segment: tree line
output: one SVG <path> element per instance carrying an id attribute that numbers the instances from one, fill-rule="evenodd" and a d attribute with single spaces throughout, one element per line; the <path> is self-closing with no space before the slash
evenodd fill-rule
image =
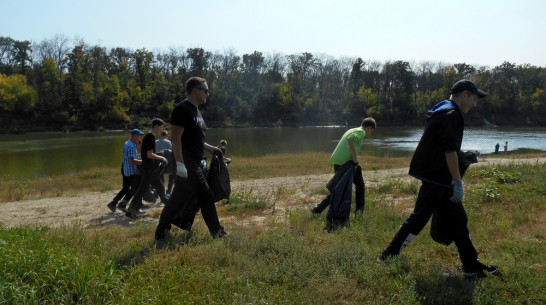
<path id="1" fill-rule="evenodd" d="M 505 62 L 495 67 L 475 66 L 464 63 L 450 64 L 426 61 L 417 63 L 402 61 L 365 61 L 360 58 L 335 58 L 328 55 L 306 53 L 286 55 L 278 53 L 266 54 L 258 51 L 240 56 L 232 50 L 210 52 L 201 48 L 171 48 L 165 51 L 134 50 L 118 47 L 109 49 L 79 41 L 71 41 L 61 34 L 37 43 L 15 40 L 9 37 L 0 37 L 0 122 L 6 132 L 45 130 L 71 130 L 124 129 L 149 125 L 150 117 L 160 117 L 169 120 L 172 108 L 185 98 L 185 80 L 192 76 L 206 77 L 212 93 L 202 112 L 208 126 L 270 126 L 280 120 L 287 126 L 344 124 L 355 125 L 364 117 L 373 116 L 383 125 L 400 125 L 423 124 L 427 109 L 439 101 L 448 97 L 451 85 L 461 78 L 472 79 L 489 95 L 467 119 L 470 124 L 521 125 L 545 125 L 546 105 L 546 67 Z"/>

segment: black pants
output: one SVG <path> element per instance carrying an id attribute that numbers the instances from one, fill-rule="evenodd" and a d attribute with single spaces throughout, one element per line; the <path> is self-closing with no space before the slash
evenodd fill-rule
<path id="1" fill-rule="evenodd" d="M 117 204 L 122 198 L 126 201 L 132 200 L 131 199 L 136 192 L 139 187 L 141 178 L 140 175 L 123 176 L 123 172 L 122 170 L 123 184 L 122 188 L 117 194 L 112 201 Z"/>
<path id="2" fill-rule="evenodd" d="M 462 202 L 458 203 L 454 203 L 449 200 L 452 194 L 452 188 L 440 186 L 431 183 L 423 182 L 418 195 L 414 209 L 412 213 L 399 230 L 383 253 L 387 255 L 398 255 L 410 233 L 417 236 L 431 217 L 435 207 L 438 205 L 444 210 L 445 215 L 450 215 L 449 224 L 452 230 L 452 236 L 458 250 L 461 261 L 463 266 L 473 264 L 477 259 L 477 253 L 472 243 L 467 225 L 468 221 L 467 215 Z"/>
<path id="3" fill-rule="evenodd" d="M 355 213 L 363 213 L 365 204 L 365 184 L 363 179 L 362 170 L 361 166 L 357 166 L 357 168 L 354 174 L 353 182 L 355 186 Z M 313 213 L 320 213 L 329 206 L 329 202 L 330 194 L 328 194 L 320 203 L 313 208 Z M 334 165 L 334 173 L 342 166 L 338 165 Z"/>
<path id="4" fill-rule="evenodd" d="M 163 183 L 162 183 L 158 174 L 154 174 L 152 170 L 141 170 L 141 177 L 140 184 L 130 203 L 129 209 L 135 209 L 133 210 L 139 209 L 142 205 L 142 200 L 143 196 L 148 190 L 151 185 L 157 192 L 162 202 L 166 203 L 167 199 L 165 195 L 165 189 Z"/>
<path id="5" fill-rule="evenodd" d="M 171 193 L 174 183 L 176 174 L 175 176 L 173 173 L 172 175 L 168 175 L 168 184 L 166 189 L 166 193 Z M 164 175 L 161 175 L 160 179 L 164 186 L 165 186 L 164 179 Z"/>
<path id="6" fill-rule="evenodd" d="M 158 225 L 156 231 L 156 237 L 160 237 L 165 234 L 165 231 L 169 229 L 174 218 L 181 209 L 186 205 L 197 200 L 198 205 L 211 235 L 216 236 L 222 232 L 223 228 L 220 224 L 212 192 L 207 182 L 202 170 L 200 161 L 196 162 L 190 162 L 186 161 L 186 166 L 188 173 L 187 179 L 176 176 L 175 187 L 160 216 Z"/>

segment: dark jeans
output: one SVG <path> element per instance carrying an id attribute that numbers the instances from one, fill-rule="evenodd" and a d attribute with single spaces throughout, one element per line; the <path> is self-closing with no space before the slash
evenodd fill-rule
<path id="1" fill-rule="evenodd" d="M 453 234 L 453 238 L 459 253 L 460 258 L 463 265 L 469 265 L 473 263 L 477 260 L 477 253 L 472 243 L 467 225 L 468 221 L 467 215 L 462 202 L 458 203 L 454 203 L 449 200 L 452 194 L 452 188 L 439 186 L 431 183 L 423 182 L 419 192 L 413 212 L 398 231 L 389 245 L 383 253 L 389 255 L 398 255 L 401 250 L 403 245 L 409 234 L 418 235 L 431 217 L 435 207 L 439 206 L 446 214 L 443 215 L 450 215 L 449 226 Z"/>
<path id="2" fill-rule="evenodd" d="M 122 188 L 114 198 L 112 201 L 117 204 L 122 198 L 126 201 L 132 200 L 131 199 L 136 192 L 139 187 L 141 178 L 140 175 L 123 176 L 123 171 L 122 173 L 123 180 L 123 184 Z"/>
<path id="3" fill-rule="evenodd" d="M 150 186 L 151 185 L 157 192 L 162 202 L 164 203 L 168 200 L 165 195 L 165 190 L 163 184 L 160 179 L 159 175 L 153 174 L 152 170 L 141 170 L 141 177 L 140 184 L 138 188 L 131 201 L 129 208 L 130 209 L 136 210 L 142 207 L 142 199 L 143 195 L 147 192 Z"/>
<path id="4" fill-rule="evenodd" d="M 357 166 L 357 168 L 354 174 L 353 182 L 355 186 L 355 213 L 363 213 L 365 204 L 365 184 L 363 179 L 362 170 L 361 166 Z M 328 207 L 329 203 L 330 194 L 328 194 L 320 203 L 313 208 L 313 212 L 319 214 Z M 342 166 L 338 165 L 334 165 L 334 173 Z"/>
<path id="5" fill-rule="evenodd" d="M 156 237 L 163 236 L 170 227 L 174 218 L 181 209 L 187 204 L 196 200 L 203 216 L 205 222 L 212 236 L 216 236 L 224 230 L 220 223 L 213 198 L 212 192 L 203 174 L 200 162 L 189 162 L 187 160 L 185 164 L 188 172 L 188 179 L 177 177 L 173 191 L 160 216 L 158 225 L 156 231 Z"/>
<path id="6" fill-rule="evenodd" d="M 168 186 L 166 190 L 166 193 L 171 193 L 174 183 L 176 174 L 175 176 L 174 174 L 172 175 L 168 175 Z M 164 179 L 164 175 L 161 175 L 161 181 L 165 187 Z"/>

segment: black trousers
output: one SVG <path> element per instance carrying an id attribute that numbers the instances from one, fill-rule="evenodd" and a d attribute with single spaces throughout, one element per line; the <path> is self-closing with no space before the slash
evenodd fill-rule
<path id="1" fill-rule="evenodd" d="M 152 170 L 141 170 L 141 177 L 140 184 L 130 203 L 129 209 L 135 209 L 133 210 L 139 209 L 142 205 L 142 200 L 143 196 L 148 190 L 151 185 L 157 192 L 162 202 L 164 203 L 168 200 L 165 195 L 165 189 L 163 183 L 162 183 L 158 174 L 154 174 Z"/>
<path id="2" fill-rule="evenodd" d="M 174 185 L 175 177 L 177 175 L 171 174 L 173 175 L 168 175 L 168 184 L 166 189 L 166 193 L 171 193 L 172 189 Z M 164 175 L 161 175 L 160 179 L 164 186 L 165 186 L 165 184 Z"/>
<path id="3" fill-rule="evenodd" d="M 363 213 L 365 204 L 365 185 L 362 173 L 362 168 L 358 165 L 354 175 L 353 182 L 355 186 L 355 213 Z M 313 208 L 315 213 L 320 213 L 329 206 L 329 202 L 330 194 L 328 194 L 320 203 Z M 334 165 L 334 173 L 342 166 L 338 165 Z"/>
<path id="4" fill-rule="evenodd" d="M 123 170 L 122 169 L 123 184 L 122 188 L 117 194 L 112 201 L 116 203 L 117 204 L 122 198 L 126 201 L 132 200 L 131 199 L 136 192 L 139 187 L 141 178 L 141 176 L 139 175 L 124 176 L 123 174 Z"/>
<path id="5" fill-rule="evenodd" d="M 384 251 L 384 254 L 393 255 L 398 255 L 402 248 L 409 234 L 418 235 L 431 217 L 435 207 L 438 206 L 444 211 L 445 215 L 450 215 L 447 225 L 451 228 L 454 240 L 463 266 L 470 265 L 476 261 L 478 256 L 475 248 L 472 243 L 467 225 L 468 221 L 467 215 L 462 202 L 458 203 L 454 203 L 449 200 L 452 194 L 452 188 L 441 186 L 426 182 L 423 182 L 419 192 L 413 212 L 406 220 L 398 231 L 389 245 Z"/>
<path id="6" fill-rule="evenodd" d="M 205 222 L 212 236 L 216 236 L 224 230 L 220 224 L 212 192 L 207 182 L 202 170 L 200 161 L 196 162 L 185 162 L 188 173 L 187 179 L 176 176 L 175 186 L 171 195 L 164 207 L 160 216 L 158 225 L 156 229 L 156 236 L 161 236 L 169 229 L 174 218 L 184 206 L 196 200 L 203 216 Z"/>

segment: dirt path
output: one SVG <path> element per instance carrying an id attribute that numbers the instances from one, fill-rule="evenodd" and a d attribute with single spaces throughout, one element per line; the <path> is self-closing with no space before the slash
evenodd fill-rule
<path id="1" fill-rule="evenodd" d="M 116 191 L 86 193 L 69 197 L 58 197 L 0 203 L 0 221 L 6 227 L 31 226 L 55 226 L 80 224 L 84 226 L 95 226 L 114 225 L 131 226 L 139 222 L 157 222 L 157 216 L 162 208 L 161 204 L 154 204 L 147 210 L 147 216 L 135 221 L 124 216 L 121 211 L 112 212 L 105 206 L 114 196 Z M 296 206 L 308 205 L 310 207 L 320 201 L 322 196 L 319 192 L 326 184 L 333 174 L 323 174 L 292 177 L 283 177 L 237 181 L 232 181 L 232 194 L 238 192 L 261 198 L 267 198 L 275 200 L 275 210 L 279 211 Z M 374 187 L 383 182 L 398 179 L 405 181 L 411 179 L 407 174 L 407 168 L 386 170 L 365 171 L 364 176 L 367 187 Z M 478 165 L 487 165 L 501 163 L 519 163 L 542 164 L 546 163 L 546 158 L 514 159 L 489 159 L 483 158 Z M 230 222 L 229 218 L 224 218 L 222 222 Z"/>

